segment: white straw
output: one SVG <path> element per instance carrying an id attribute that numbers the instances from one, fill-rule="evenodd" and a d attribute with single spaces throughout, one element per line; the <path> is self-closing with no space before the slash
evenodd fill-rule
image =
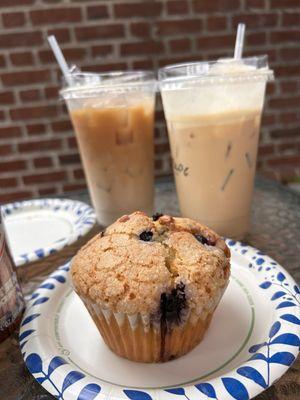
<path id="1" fill-rule="evenodd" d="M 68 85 L 72 85 L 72 80 L 70 76 L 70 71 L 62 52 L 60 48 L 54 35 L 52 35 L 47 38 L 55 57 L 59 65 Z"/>
<path id="2" fill-rule="evenodd" d="M 244 44 L 245 28 L 245 24 L 243 23 L 239 23 L 238 25 L 236 39 L 234 53 L 234 59 L 241 59 L 242 57 L 243 48 Z"/>

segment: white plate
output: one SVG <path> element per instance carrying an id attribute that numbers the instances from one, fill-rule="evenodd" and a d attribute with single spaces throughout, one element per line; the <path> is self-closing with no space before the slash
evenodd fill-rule
<path id="1" fill-rule="evenodd" d="M 68 263 L 49 277 L 34 293 L 28 304 L 20 332 L 20 342 L 26 365 L 37 380 L 52 394 L 63 400 L 121 399 L 144 400 L 179 400 L 226 399 L 248 400 L 266 389 L 286 371 L 298 355 L 300 340 L 300 303 L 299 289 L 294 281 L 286 271 L 269 257 L 262 254 L 257 250 L 234 241 L 228 241 L 232 251 L 232 274 L 229 286 L 214 316 L 210 327 L 203 341 L 190 353 L 178 359 L 162 364 L 145 364 L 135 363 L 118 357 L 107 348 L 84 306 L 71 287 Z"/>
<path id="2" fill-rule="evenodd" d="M 73 243 L 88 232 L 92 228 L 96 221 L 96 217 L 94 211 L 91 207 L 84 203 L 67 199 L 38 199 L 7 204 L 1 207 L 3 214 L 5 225 L 9 243 L 15 263 L 18 266 L 28 263 L 47 256 Z"/>

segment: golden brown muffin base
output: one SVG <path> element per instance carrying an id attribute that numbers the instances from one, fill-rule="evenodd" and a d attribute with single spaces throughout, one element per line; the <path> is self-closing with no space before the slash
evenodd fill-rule
<path id="1" fill-rule="evenodd" d="M 203 313 L 202 318 L 190 318 L 182 325 L 173 327 L 167 331 L 163 326 L 155 327 L 151 324 L 147 330 L 140 317 L 132 328 L 126 314 L 122 323 L 120 326 L 112 312 L 107 319 L 99 308 L 89 301 L 84 302 L 101 335 L 108 347 L 115 353 L 121 357 L 128 359 L 132 361 L 148 363 L 163 362 L 178 358 L 187 353 L 200 343 L 211 321 L 214 310 L 208 313 Z"/>

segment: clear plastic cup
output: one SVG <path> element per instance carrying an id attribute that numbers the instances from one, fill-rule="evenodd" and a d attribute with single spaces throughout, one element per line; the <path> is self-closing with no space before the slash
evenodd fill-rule
<path id="1" fill-rule="evenodd" d="M 154 163 L 153 136 L 154 113 L 156 81 L 152 72 L 144 71 L 134 71 L 130 72 L 118 72 L 103 74 L 86 74 L 80 73 L 72 75 L 72 85 L 60 92 L 67 104 L 70 116 L 76 135 L 83 165 L 92 201 L 100 224 L 107 225 L 111 223 L 117 218 L 124 214 L 139 210 L 151 215 L 153 208 L 154 191 L 153 186 L 153 167 Z"/>
<path id="2" fill-rule="evenodd" d="M 264 102 L 266 82 L 273 78 L 273 73 L 268 67 L 267 56 L 240 59 L 223 59 L 216 61 L 171 65 L 159 70 L 159 82 L 167 124 L 177 191 L 182 215 L 198 220 L 209 226 L 222 235 L 235 238 L 242 238 L 249 229 L 250 214 L 261 117 Z"/>

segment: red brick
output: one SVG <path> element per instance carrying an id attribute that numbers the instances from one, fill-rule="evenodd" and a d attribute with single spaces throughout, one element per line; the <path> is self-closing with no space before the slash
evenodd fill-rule
<path id="1" fill-rule="evenodd" d="M 138 2 L 132 2 L 117 4 L 114 5 L 114 13 L 116 17 L 123 17 L 127 18 L 138 17 L 149 17 L 160 16 L 162 9 L 162 3 L 155 1 L 142 1 Z"/>
<path id="2" fill-rule="evenodd" d="M 27 163 L 23 160 L 16 160 L 12 161 L 4 161 L 0 162 L 0 171 L 3 172 L 17 171 L 24 170 L 26 169 Z"/>
<path id="3" fill-rule="evenodd" d="M 300 30 L 295 30 L 295 31 L 288 29 L 290 30 L 282 31 L 270 32 L 270 37 L 271 43 L 277 44 L 282 43 L 299 43 L 300 39 Z"/>
<path id="4" fill-rule="evenodd" d="M 154 64 L 152 60 L 146 59 L 148 60 L 141 60 L 133 61 L 132 65 L 133 69 L 154 69 Z"/>
<path id="5" fill-rule="evenodd" d="M 294 152 L 299 150 L 300 148 L 300 142 L 295 144 L 294 142 L 290 142 L 288 143 L 283 143 L 278 145 L 279 150 L 283 152 Z"/>
<path id="6" fill-rule="evenodd" d="M 269 155 L 274 154 L 274 145 L 272 144 L 264 144 L 266 145 L 261 145 L 259 146 L 258 155 L 261 156 Z"/>
<path id="7" fill-rule="evenodd" d="M 227 27 L 227 18 L 223 16 L 207 16 L 205 20 L 206 20 L 206 27 L 208 31 L 218 31 L 225 30 Z"/>
<path id="8" fill-rule="evenodd" d="M 31 52 L 25 51 L 27 52 L 10 53 L 10 58 L 13 65 L 19 66 L 32 65 L 34 62 L 33 58 L 33 54 Z"/>
<path id="9" fill-rule="evenodd" d="M 276 26 L 278 22 L 278 14 L 274 13 L 261 13 L 257 14 L 241 14 L 237 15 L 232 18 L 233 27 L 235 28 L 240 22 L 245 23 L 247 27 L 247 29 L 255 28 L 259 28 L 272 27 Z"/>
<path id="10" fill-rule="evenodd" d="M 7 91 L 3 92 L 4 91 L 0 92 L 0 105 L 11 104 L 13 104 L 15 100 L 14 97 L 14 93 L 12 92 Z"/>
<path id="11" fill-rule="evenodd" d="M 42 32 L 38 32 L 36 31 L 34 32 L 28 32 L 12 33 L 0 34 L 0 48 L 7 48 L 26 47 L 29 45 L 32 47 L 38 45 L 44 44 L 44 40 L 42 36 Z"/>
<path id="12" fill-rule="evenodd" d="M 40 9 L 31 11 L 29 14 L 33 25 L 46 25 L 53 24 L 66 23 L 81 22 L 81 9 L 76 7 L 72 7 L 64 8 L 60 6 L 59 8 Z"/>
<path id="13" fill-rule="evenodd" d="M 67 140 L 68 146 L 70 149 L 76 149 L 78 148 L 77 143 L 76 137 L 75 136 L 71 136 L 73 137 L 69 137 Z"/>
<path id="14" fill-rule="evenodd" d="M 270 6 L 272 9 L 281 8 L 299 8 L 300 6 L 299 0 L 271 0 Z"/>
<path id="15" fill-rule="evenodd" d="M 82 184 L 68 184 L 63 186 L 63 191 L 69 192 L 70 191 L 85 190 L 87 187 L 85 183 L 80 183 Z"/>
<path id="16" fill-rule="evenodd" d="M 19 7 L 20 5 L 20 0 L 1 0 L 0 5 L 0 7 L 10 7 L 15 6 Z M 22 5 L 27 5 L 34 4 L 35 2 L 35 0 L 22 0 Z"/>
<path id="17" fill-rule="evenodd" d="M 98 73 L 105 72 L 115 71 L 126 70 L 127 68 L 127 64 L 124 62 L 119 62 L 117 63 L 100 64 L 88 65 L 83 65 L 82 68 L 84 70 L 87 72 L 100 72 Z"/>
<path id="18" fill-rule="evenodd" d="M 274 67 L 275 73 L 276 78 L 283 77 L 283 78 L 288 77 L 299 76 L 300 74 L 300 64 L 296 64 L 298 65 L 288 65 L 278 66 Z"/>
<path id="19" fill-rule="evenodd" d="M 80 41 L 84 41 L 100 39 L 114 38 L 123 37 L 124 35 L 124 26 L 121 24 L 109 24 L 105 25 L 101 25 L 93 26 L 88 26 L 75 28 L 76 39 Z"/>
<path id="20" fill-rule="evenodd" d="M 298 90 L 298 81 L 281 81 L 280 84 L 280 89 L 282 93 L 296 93 Z"/>
<path id="21" fill-rule="evenodd" d="M 73 171 L 74 178 L 77 179 L 85 179 L 85 177 L 83 169 L 77 169 Z"/>
<path id="22" fill-rule="evenodd" d="M 9 192 L 4 194 L 0 194 L 0 203 L 3 203 L 21 200 L 33 197 L 33 195 L 32 191 L 19 191 L 17 192 Z M 4 0 L 0 0 L 2 1 Z M 1 8 L 1 4 L 0 6 Z"/>
<path id="23" fill-rule="evenodd" d="M 27 85 L 35 83 L 43 83 L 50 80 L 51 78 L 50 71 L 48 70 L 30 70 L 32 71 L 28 71 L 12 72 L 4 73 L 1 75 L 2 81 L 4 85 L 9 86 Z"/>
<path id="24" fill-rule="evenodd" d="M 300 137 L 300 127 L 295 127 L 297 128 L 291 128 L 279 129 L 271 131 L 271 137 L 275 139 L 282 138 L 291 138 Z"/>
<path id="25" fill-rule="evenodd" d="M 188 13 L 189 7 L 188 2 L 184 0 L 177 0 L 173 1 L 168 1 L 167 4 L 167 11 L 169 15 L 177 14 L 181 15 L 186 14 Z"/>
<path id="26" fill-rule="evenodd" d="M 276 120 L 275 115 L 269 114 L 267 114 L 263 113 L 262 118 L 262 125 L 265 126 L 269 126 L 274 125 Z"/>
<path id="27" fill-rule="evenodd" d="M 57 139 L 49 139 L 47 140 L 31 141 L 27 141 L 22 143 L 18 142 L 18 150 L 21 152 L 29 152 L 55 150 L 60 149 L 62 144 L 61 140 Z"/>
<path id="28" fill-rule="evenodd" d="M 20 99 L 24 102 L 36 101 L 40 99 L 41 98 L 40 91 L 36 89 L 34 90 L 26 90 L 20 91 Z"/>
<path id="29" fill-rule="evenodd" d="M 202 29 L 203 24 L 201 20 L 199 19 L 186 19 L 184 20 L 172 20 L 168 21 L 166 20 L 157 22 L 156 25 L 156 33 L 159 35 L 169 35 L 187 33 L 200 33 Z"/>
<path id="30" fill-rule="evenodd" d="M 165 143 L 163 143 L 155 144 L 155 154 L 163 154 L 169 151 L 170 147 L 169 149 L 169 143 L 167 142 Z"/>
<path id="31" fill-rule="evenodd" d="M 179 39 L 171 40 L 169 43 L 171 51 L 175 53 L 180 53 L 188 51 L 190 51 L 191 46 L 191 42 L 190 39 L 186 38 L 187 39 L 182 38 L 184 39 Z"/>
<path id="32" fill-rule="evenodd" d="M 228 35 L 216 36 L 204 37 L 200 37 L 197 41 L 197 45 L 199 50 L 204 49 L 210 49 L 214 47 L 221 47 L 221 48 L 234 46 L 234 34 L 230 34 Z"/>
<path id="33" fill-rule="evenodd" d="M 59 156 L 59 160 L 61 165 L 77 164 L 80 163 L 80 157 L 78 153 L 74 153 L 72 154 L 67 154 Z"/>
<path id="34" fill-rule="evenodd" d="M 53 105 L 48 105 L 50 106 L 43 106 L 27 107 L 12 109 L 10 111 L 10 115 L 12 119 L 12 120 L 21 121 L 29 119 L 33 119 L 46 118 L 55 116 L 57 112 L 57 108 Z"/>
<path id="35" fill-rule="evenodd" d="M 86 53 L 86 49 L 82 48 L 63 48 L 62 51 L 65 57 L 68 61 L 68 62 L 73 61 L 81 60 L 85 57 Z M 39 58 L 43 64 L 51 63 L 55 63 L 57 62 L 53 54 L 52 50 L 43 50 L 38 53 L 39 57 Z"/>
<path id="36" fill-rule="evenodd" d="M 8 178 L 0 178 L 0 188 L 7 188 L 16 187 L 17 185 L 17 179 L 15 178 L 10 177 Z"/>
<path id="37" fill-rule="evenodd" d="M 141 42 L 129 43 L 121 44 L 120 51 L 122 56 L 133 55 L 154 54 L 162 53 L 164 50 L 164 46 L 162 42 L 152 41 L 148 41 L 146 42 Z"/>
<path id="38" fill-rule="evenodd" d="M 51 158 L 49 157 L 40 157 L 33 159 L 33 163 L 36 168 L 42 168 L 49 167 L 53 166 L 53 162 Z"/>
<path id="39" fill-rule="evenodd" d="M 70 120 L 69 119 L 67 120 L 56 121 L 51 123 L 51 127 L 54 133 L 55 132 L 62 132 L 71 131 L 73 128 Z"/>
<path id="40" fill-rule="evenodd" d="M 35 135 L 44 134 L 46 131 L 46 126 L 43 124 L 30 124 L 26 126 L 27 131 L 28 135 L 32 136 Z"/>
<path id="41" fill-rule="evenodd" d="M 289 27 L 292 26 L 299 26 L 300 24 L 300 13 L 298 12 L 286 12 L 282 14 L 282 25 L 285 26 Z"/>
<path id="42" fill-rule="evenodd" d="M 283 98 L 284 97 L 270 99 L 269 102 L 269 106 L 270 108 L 279 109 L 283 109 L 296 107 L 300 107 L 300 97 L 294 96 L 295 97 Z"/>
<path id="43" fill-rule="evenodd" d="M 280 157 L 268 160 L 268 164 L 273 167 L 288 166 L 288 165 L 299 166 L 300 164 L 300 155 L 294 155 L 296 156 L 292 156 Z"/>
<path id="44" fill-rule="evenodd" d="M 6 126 L 1 126 L 0 129 L 0 139 L 3 138 L 7 138 L 18 137 L 22 136 L 21 128 L 17 126 L 10 126 L 4 127 Z"/>
<path id="45" fill-rule="evenodd" d="M 0 120 L 3 121 L 6 119 L 6 115 L 4 111 L 2 110 L 0 110 Z"/>
<path id="46" fill-rule="evenodd" d="M 280 49 L 280 55 L 283 61 L 298 60 L 296 61 L 300 60 L 300 47 L 296 48 L 284 48 Z"/>
<path id="47" fill-rule="evenodd" d="M 215 0 L 211 1 L 205 0 L 194 0 L 193 3 L 193 8 L 195 12 L 205 13 L 206 12 L 220 12 L 224 13 L 228 11 L 231 11 L 238 10 L 240 6 L 240 4 L 239 0 Z"/>
<path id="48" fill-rule="evenodd" d="M 261 46 L 265 45 L 266 41 L 266 34 L 265 32 L 251 33 L 250 31 L 250 33 L 246 35 L 246 45 L 257 46 Z"/>
<path id="49" fill-rule="evenodd" d="M 42 196 L 46 196 L 50 195 L 57 194 L 57 189 L 54 187 L 49 187 L 45 188 L 42 188 L 38 190 L 39 195 Z"/>
<path id="50" fill-rule="evenodd" d="M 3 13 L 2 16 L 3 25 L 5 28 L 9 28 L 18 27 L 25 25 L 25 14 L 22 12 L 13 12 L 9 13 Z"/>
<path id="51" fill-rule="evenodd" d="M 59 43 L 59 44 L 64 43 L 70 42 L 70 33 L 69 29 L 65 28 L 57 28 L 55 29 L 49 29 L 47 32 L 47 36 L 52 35 L 54 35 Z"/>
<path id="52" fill-rule="evenodd" d="M 294 124 L 295 122 L 299 122 L 300 120 L 300 114 L 296 112 L 284 112 L 286 113 L 279 114 L 278 118 L 279 122 L 284 124 L 286 125 L 290 124 Z"/>
<path id="53" fill-rule="evenodd" d="M 5 144 L 7 145 L 0 145 L 0 155 L 7 155 L 12 153 L 12 146 L 9 144 Z"/>
<path id="54" fill-rule="evenodd" d="M 44 90 L 44 92 L 46 99 L 59 99 L 59 90 L 60 88 L 56 86 L 49 86 L 51 87 L 46 87 Z"/>
<path id="55" fill-rule="evenodd" d="M 246 0 L 246 9 L 262 9 L 266 8 L 266 0 Z"/>
<path id="56" fill-rule="evenodd" d="M 98 45 L 96 46 L 92 46 L 92 57 L 96 57 L 100 56 L 102 57 L 112 53 L 113 47 L 110 45 Z"/>
<path id="57" fill-rule="evenodd" d="M 133 36 L 140 37 L 149 37 L 150 35 L 150 24 L 146 22 L 132 22 L 130 25 L 130 31 Z"/>
<path id="58" fill-rule="evenodd" d="M 57 171 L 59 172 L 54 172 L 39 174 L 35 174 L 27 175 L 22 177 L 24 184 L 33 184 L 51 182 L 60 182 L 65 180 L 66 176 L 64 171 Z"/>
<path id="59" fill-rule="evenodd" d="M 2 55 L 0 55 L 0 68 L 7 66 L 6 65 L 6 60 L 4 56 Z"/>
<path id="60" fill-rule="evenodd" d="M 88 19 L 92 20 L 97 19 L 107 18 L 108 17 L 108 13 L 107 6 L 105 5 L 98 5 L 94 6 L 88 6 L 87 9 L 87 15 Z"/>

